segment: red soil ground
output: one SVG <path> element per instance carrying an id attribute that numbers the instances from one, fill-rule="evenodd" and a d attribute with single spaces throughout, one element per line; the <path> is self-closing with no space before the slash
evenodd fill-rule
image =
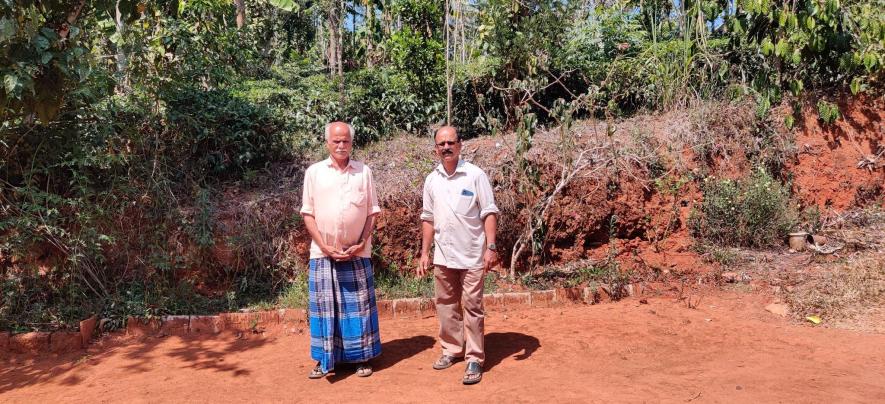
<path id="1" fill-rule="evenodd" d="M 487 320 L 487 370 L 483 382 L 475 387 L 460 385 L 463 363 L 441 372 L 429 367 L 439 351 L 434 338 L 436 318 L 383 320 L 383 355 L 375 361 L 376 374 L 366 380 L 344 370 L 323 380 L 307 380 L 306 375 L 313 363 L 308 356 L 308 337 L 304 334 L 271 338 L 238 339 L 231 337 L 196 339 L 173 337 L 138 340 L 111 337 L 83 354 L 34 360 L 16 356 L 0 361 L 0 402 L 245 402 L 436 402 L 467 401 L 520 402 L 691 402 L 885 402 L 885 335 L 860 333 L 793 323 L 764 311 L 765 296 L 732 292 L 719 292 L 704 296 L 696 310 L 670 298 L 650 298 L 646 305 L 635 299 L 593 306 L 572 306 L 489 313 Z"/>

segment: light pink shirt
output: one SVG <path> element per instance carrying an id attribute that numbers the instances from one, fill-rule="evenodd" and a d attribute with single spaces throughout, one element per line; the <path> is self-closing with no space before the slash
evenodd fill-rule
<path id="1" fill-rule="evenodd" d="M 367 218 L 380 212 L 371 171 L 365 164 L 351 159 L 346 170 L 342 171 L 335 167 L 331 158 L 312 164 L 305 172 L 301 213 L 315 218 L 320 235 L 326 244 L 341 251 L 358 242 Z M 310 250 L 310 259 L 325 257 L 318 245 L 312 240 Z M 371 237 L 366 243 L 364 249 L 355 255 L 368 258 L 371 254 Z"/>

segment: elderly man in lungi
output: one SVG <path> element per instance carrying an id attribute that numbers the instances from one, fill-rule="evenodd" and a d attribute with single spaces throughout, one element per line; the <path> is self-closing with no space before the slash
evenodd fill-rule
<path id="1" fill-rule="evenodd" d="M 368 361 L 381 354 L 381 346 L 371 257 L 371 239 L 376 215 L 380 212 L 371 172 L 368 166 L 351 158 L 354 130 L 351 125 L 341 122 L 332 122 L 325 127 L 325 139 L 330 158 L 311 165 L 305 172 L 301 213 L 311 238 L 309 269 L 309 310 L 311 357 L 318 362 L 308 377 L 314 379 L 322 378 L 339 363 L 357 363 L 356 375 L 366 377 L 373 373 Z"/>

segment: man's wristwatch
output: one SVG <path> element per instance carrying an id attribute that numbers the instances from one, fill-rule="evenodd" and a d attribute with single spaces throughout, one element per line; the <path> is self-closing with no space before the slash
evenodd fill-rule
<path id="1" fill-rule="evenodd" d="M 489 245 L 488 243 L 487 249 L 494 252 L 497 252 L 497 247 L 495 243 L 490 243 Z"/>

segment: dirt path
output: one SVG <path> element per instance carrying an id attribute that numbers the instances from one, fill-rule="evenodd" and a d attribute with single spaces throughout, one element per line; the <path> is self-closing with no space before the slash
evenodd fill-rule
<path id="1" fill-rule="evenodd" d="M 143 342 L 116 340 L 76 356 L 30 361 L 17 356 L 0 361 L 0 402 L 270 402 L 443 402 L 477 400 L 485 402 L 737 402 L 885 402 L 885 336 L 793 324 L 762 310 L 764 298 L 754 295 L 725 293 L 705 297 L 697 310 L 668 298 L 655 298 L 642 305 L 635 299 L 619 303 L 490 313 L 487 319 L 487 372 L 480 386 L 461 386 L 462 363 L 443 371 L 434 371 L 429 366 L 438 354 L 434 338 L 435 318 L 386 320 L 382 322 L 384 353 L 376 364 L 376 374 L 365 380 L 345 371 L 318 382 L 305 377 L 312 364 L 307 354 L 308 338 L 304 335 L 238 341 L 232 337 L 212 339 L 152 338 Z"/>

